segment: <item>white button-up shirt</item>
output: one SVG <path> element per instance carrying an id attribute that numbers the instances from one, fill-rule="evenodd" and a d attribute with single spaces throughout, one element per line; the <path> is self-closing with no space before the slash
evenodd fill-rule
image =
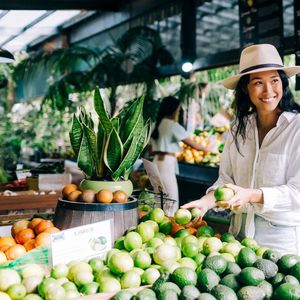
<path id="1" fill-rule="evenodd" d="M 230 230 L 235 236 L 240 232 L 242 224 L 242 213 L 247 213 L 244 231 L 246 236 L 253 237 L 255 232 L 254 219 L 254 214 L 260 215 L 267 220 L 275 223 L 279 225 L 292 226 L 300 226 L 300 114 L 288 112 L 283 112 L 280 116 L 275 127 L 270 130 L 265 137 L 260 148 L 259 145 L 258 132 L 256 118 L 256 114 L 250 115 L 246 130 L 246 139 L 244 143 L 241 137 L 238 137 L 241 155 L 237 150 L 232 134 L 228 135 L 222 155 L 221 160 L 218 179 L 208 191 L 213 190 L 218 186 L 230 183 L 246 188 L 262 189 L 263 194 L 264 204 L 249 204 L 241 210 L 233 213 Z"/>

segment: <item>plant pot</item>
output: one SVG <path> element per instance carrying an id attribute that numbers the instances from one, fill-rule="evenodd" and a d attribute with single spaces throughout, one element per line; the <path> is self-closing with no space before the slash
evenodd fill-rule
<path id="1" fill-rule="evenodd" d="M 98 181 L 83 179 L 80 184 L 80 189 L 87 190 L 85 189 L 90 189 L 97 193 L 99 191 L 102 189 L 107 189 L 112 191 L 113 192 L 119 190 L 123 190 L 129 197 L 132 193 L 133 189 L 133 185 L 131 181 L 130 180 L 122 181 Z"/>

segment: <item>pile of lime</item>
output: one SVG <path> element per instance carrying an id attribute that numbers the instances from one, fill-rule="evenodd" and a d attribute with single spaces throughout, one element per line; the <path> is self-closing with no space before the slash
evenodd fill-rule
<path id="1" fill-rule="evenodd" d="M 95 257 L 85 261 L 77 261 L 54 266 L 48 276 L 36 265 L 26 267 L 20 271 L 8 269 L 0 269 L 0 300 L 18 299 L 33 300 L 45 299 L 49 300 L 72 299 L 85 295 L 107 292 L 113 293 L 115 300 L 133 299 L 150 300 L 158 299 L 162 300 L 219 299 L 275 299 L 300 299 L 300 257 L 292 254 L 282 256 L 278 252 L 259 245 L 254 239 L 248 238 L 238 242 L 231 233 L 225 233 L 220 236 L 216 235 L 214 229 L 207 225 L 199 227 L 196 232 L 188 230 L 188 226 L 196 214 L 184 209 L 179 209 L 172 218 L 167 217 L 160 208 L 155 208 L 146 214 L 136 228 L 130 228 L 126 234 L 117 240 L 113 248 L 101 257 Z M 175 221 L 182 229 L 171 235 Z"/>

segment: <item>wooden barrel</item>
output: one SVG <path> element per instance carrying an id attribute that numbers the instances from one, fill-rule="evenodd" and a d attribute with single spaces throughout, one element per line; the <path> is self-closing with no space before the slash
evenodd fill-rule
<path id="1" fill-rule="evenodd" d="M 112 240 L 113 242 L 124 234 L 127 229 L 138 224 L 138 201 L 134 198 L 129 198 L 129 201 L 125 203 L 112 203 L 108 204 L 94 203 L 87 203 L 75 202 L 59 199 L 55 211 L 54 222 L 55 226 L 62 230 L 75 227 L 94 223 L 105 220 L 112 219 L 113 223 Z"/>

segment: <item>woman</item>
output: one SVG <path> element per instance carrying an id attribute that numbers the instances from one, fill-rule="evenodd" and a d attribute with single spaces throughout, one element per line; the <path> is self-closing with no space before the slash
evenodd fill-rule
<path id="1" fill-rule="evenodd" d="M 233 124 L 231 132 L 226 142 L 220 163 L 219 178 L 201 199 L 188 203 L 182 207 L 186 208 L 197 207 L 201 209 L 203 215 L 210 209 L 215 207 L 214 190 L 219 186 L 225 185 L 234 190 L 235 194 L 230 201 L 217 204 L 223 207 L 232 209 L 233 214 L 229 231 L 239 238 L 252 237 L 260 244 L 277 250 L 283 253 L 296 253 L 300 255 L 300 116 L 300 107 L 294 100 L 288 85 L 288 78 L 300 72 L 300 66 L 285 67 L 275 47 L 268 44 L 261 44 L 248 47 L 242 51 L 240 59 L 240 73 L 224 80 L 223 84 L 226 88 L 235 89 L 235 100 L 236 118 Z"/>
<path id="2" fill-rule="evenodd" d="M 173 212 L 178 209 L 178 202 L 179 198 L 178 193 L 178 187 L 176 179 L 177 168 L 177 163 L 176 152 L 180 151 L 179 141 L 181 141 L 197 150 L 201 150 L 208 151 L 209 149 L 198 144 L 189 137 L 190 135 L 178 122 L 178 118 L 180 111 L 180 103 L 177 98 L 170 96 L 162 100 L 159 110 L 156 124 L 152 134 L 152 139 L 151 143 L 154 156 L 154 162 L 157 166 L 160 173 L 160 176 L 169 198 L 174 200 L 177 202 L 173 206 Z M 173 214 L 170 210 L 166 213 Z"/>

